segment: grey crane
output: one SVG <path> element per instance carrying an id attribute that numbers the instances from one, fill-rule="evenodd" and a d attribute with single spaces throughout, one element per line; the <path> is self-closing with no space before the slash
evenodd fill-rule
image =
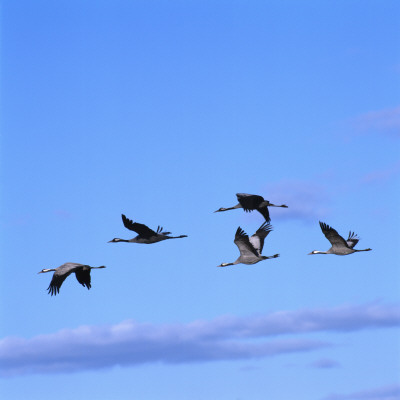
<path id="1" fill-rule="evenodd" d="M 359 237 L 355 233 L 350 231 L 347 241 L 341 236 L 339 235 L 337 231 L 328 225 L 322 222 L 319 222 L 322 231 L 327 239 L 328 239 L 332 246 L 330 249 L 324 252 L 322 251 L 313 250 L 309 255 L 314 254 L 325 254 L 346 255 L 351 254 L 357 252 L 366 251 L 370 251 L 373 249 L 369 248 L 360 250 L 354 249 L 355 245 L 359 242 Z"/>
<path id="2" fill-rule="evenodd" d="M 250 212 L 256 210 L 260 212 L 265 218 L 266 222 L 270 222 L 270 219 L 268 207 L 279 207 L 288 208 L 288 206 L 284 204 L 282 205 L 276 205 L 271 203 L 267 200 L 265 200 L 262 196 L 258 195 L 249 194 L 243 193 L 237 193 L 236 195 L 239 202 L 238 204 L 234 206 L 229 208 L 224 208 L 222 207 L 214 212 L 219 212 L 226 211 L 234 209 L 243 208 L 245 212 Z"/>
<path id="3" fill-rule="evenodd" d="M 241 264 L 239 263 L 250 265 L 257 263 L 263 260 L 279 257 L 279 253 L 272 256 L 265 256 L 261 255 L 264 245 L 264 241 L 268 234 L 272 231 L 272 226 L 268 223 L 264 222 L 255 233 L 249 238 L 247 234 L 239 226 L 236 232 L 234 242 L 237 246 L 240 252 L 240 255 L 237 260 L 232 263 L 223 263 L 217 266 L 220 267 L 224 267 L 232 265 Z"/>
<path id="4" fill-rule="evenodd" d="M 91 287 L 91 278 L 90 273 L 91 269 L 97 269 L 106 268 L 105 266 L 93 267 L 87 265 L 76 263 L 68 262 L 54 269 L 43 269 L 38 273 L 44 273 L 54 271 L 52 279 L 48 288 L 47 289 L 49 294 L 56 295 L 59 291 L 61 286 L 64 281 L 71 273 L 75 273 L 76 278 L 80 284 L 81 284 L 89 290 Z"/>
<path id="5" fill-rule="evenodd" d="M 162 227 L 158 226 L 157 231 L 155 231 L 147 227 L 146 225 L 135 222 L 129 219 L 122 213 L 122 219 L 124 226 L 128 229 L 137 233 L 138 235 L 131 239 L 127 240 L 125 239 L 115 238 L 108 242 L 109 243 L 122 242 L 135 243 L 150 244 L 162 241 L 168 239 L 182 238 L 187 237 L 187 235 L 173 236 L 168 236 L 172 232 L 164 232 Z"/>

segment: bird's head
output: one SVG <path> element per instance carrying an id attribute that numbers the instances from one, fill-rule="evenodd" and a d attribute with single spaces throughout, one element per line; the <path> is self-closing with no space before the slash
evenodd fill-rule
<path id="1" fill-rule="evenodd" d="M 42 270 L 38 272 L 38 274 L 42 273 L 51 272 L 49 271 L 54 271 L 54 269 L 42 269 Z"/>
<path id="2" fill-rule="evenodd" d="M 231 265 L 233 265 L 233 263 L 222 263 L 216 267 L 225 267 Z"/>
<path id="3" fill-rule="evenodd" d="M 222 207 L 217 210 L 213 212 L 215 213 L 216 212 L 226 211 L 225 210 L 225 208 Z"/>
<path id="4" fill-rule="evenodd" d="M 308 255 L 318 254 L 322 254 L 322 252 L 315 250 L 311 251 L 313 252 L 308 253 Z"/>
<path id="5" fill-rule="evenodd" d="M 110 241 L 107 242 L 110 243 L 121 242 L 125 240 L 119 238 L 115 238 Z"/>

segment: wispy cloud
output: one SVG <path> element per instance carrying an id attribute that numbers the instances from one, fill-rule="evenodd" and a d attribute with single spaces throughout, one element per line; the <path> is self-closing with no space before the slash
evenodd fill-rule
<path id="1" fill-rule="evenodd" d="M 69 219 L 73 216 L 72 215 L 69 211 L 62 209 L 57 209 L 53 211 L 55 216 L 62 219 Z"/>
<path id="2" fill-rule="evenodd" d="M 288 353 L 318 350 L 329 345 L 325 342 L 300 338 L 275 338 L 281 335 L 292 335 L 323 331 L 336 332 L 349 332 L 357 330 L 400 326 L 400 306 L 391 306 L 375 304 L 356 306 L 346 306 L 334 308 L 291 311 L 283 311 L 248 317 L 223 316 L 209 321 L 202 320 L 184 324 L 167 324 L 159 325 L 128 320 L 115 325 L 103 326 L 84 326 L 74 329 L 65 329 L 56 333 L 36 336 L 30 339 L 7 337 L 0 341 L 0 371 L 2 375 L 18 375 L 30 373 L 48 373 L 65 372 L 112 367 L 117 365 L 127 366 L 158 362 L 169 363 L 184 363 L 209 362 L 223 360 L 245 360 L 275 356 Z"/>
<path id="3" fill-rule="evenodd" d="M 400 162 L 397 162 L 384 169 L 381 169 L 373 171 L 364 176 L 364 177 L 362 181 L 369 184 L 370 183 L 379 182 L 379 183 L 383 182 L 387 180 L 393 176 L 399 174 L 400 172 Z"/>
<path id="4" fill-rule="evenodd" d="M 6 376 L 33 373 L 45 373 L 72 372 L 82 370 L 106 368 L 116 366 L 131 366 L 159 362 L 171 364 L 193 363 L 226 360 L 252 359 L 268 357 L 289 353 L 315 350 L 328 346 L 323 342 L 312 340 L 274 340 L 258 344 L 226 338 L 218 340 L 205 337 L 200 333 L 191 333 L 190 326 L 153 326 L 126 321 L 117 325 L 105 327 L 81 327 L 74 330 L 64 331 L 48 335 L 43 335 L 27 340 L 19 338 L 5 338 L 0 345 L 1 375 Z"/>
<path id="5" fill-rule="evenodd" d="M 324 398 L 321 400 L 400 400 L 400 385 L 397 384 L 393 385 L 361 391 L 348 394 L 334 394 Z"/>
<path id="6" fill-rule="evenodd" d="M 352 122 L 356 129 L 360 132 L 370 132 L 383 133 L 392 135 L 396 137 L 400 137 L 400 106 L 396 107 L 377 111 L 371 111 L 367 113 L 361 115 L 353 119 Z"/>
<path id="7" fill-rule="evenodd" d="M 301 220 L 305 222 L 314 222 L 329 213 L 329 206 L 328 208 L 329 197 L 326 188 L 322 185 L 307 181 L 286 180 L 276 184 L 272 184 L 268 185 L 265 191 L 268 195 L 264 197 L 274 204 L 287 204 L 288 208 L 271 208 L 270 211 L 274 219 L 294 219 Z"/>
<path id="8" fill-rule="evenodd" d="M 313 362 L 310 366 L 314 368 L 323 369 L 329 369 L 336 368 L 340 367 L 340 363 L 334 360 L 323 358 L 325 359 L 320 359 Z"/>

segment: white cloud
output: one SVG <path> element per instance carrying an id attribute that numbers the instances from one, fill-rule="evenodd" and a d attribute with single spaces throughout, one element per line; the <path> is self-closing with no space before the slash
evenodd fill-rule
<path id="1" fill-rule="evenodd" d="M 318 350 L 329 345 L 324 342 L 299 338 L 275 338 L 282 335 L 292 335 L 323 331 L 336 332 L 348 332 L 357 330 L 400 326 L 400 307 L 371 304 L 360 306 L 346 306 L 334 308 L 292 311 L 281 311 L 258 316 L 244 317 L 223 316 L 209 321 L 196 321 L 185 324 L 167 324 L 159 325 L 128 320 L 115 325 L 99 326 L 82 326 L 78 328 L 62 330 L 56 333 L 36 336 L 30 339 L 7 337 L 0 341 L 0 374 L 5 375 L 17 375 L 29 373 L 44 373 L 67 372 L 90 369 L 109 368 L 117 365 L 126 366 L 155 362 L 178 363 L 208 362 L 222 360 L 243 360 L 269 357 L 287 353 Z"/>

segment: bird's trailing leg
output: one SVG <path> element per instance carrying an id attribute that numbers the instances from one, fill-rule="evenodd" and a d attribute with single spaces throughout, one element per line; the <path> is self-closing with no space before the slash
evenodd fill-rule
<path id="1" fill-rule="evenodd" d="M 280 254 L 276 254 L 272 256 L 262 256 L 262 259 L 269 259 L 276 258 L 280 256 Z"/>
<path id="2" fill-rule="evenodd" d="M 176 237 L 174 237 L 171 236 L 166 238 L 170 239 L 180 238 L 189 237 L 186 235 L 181 235 Z"/>

